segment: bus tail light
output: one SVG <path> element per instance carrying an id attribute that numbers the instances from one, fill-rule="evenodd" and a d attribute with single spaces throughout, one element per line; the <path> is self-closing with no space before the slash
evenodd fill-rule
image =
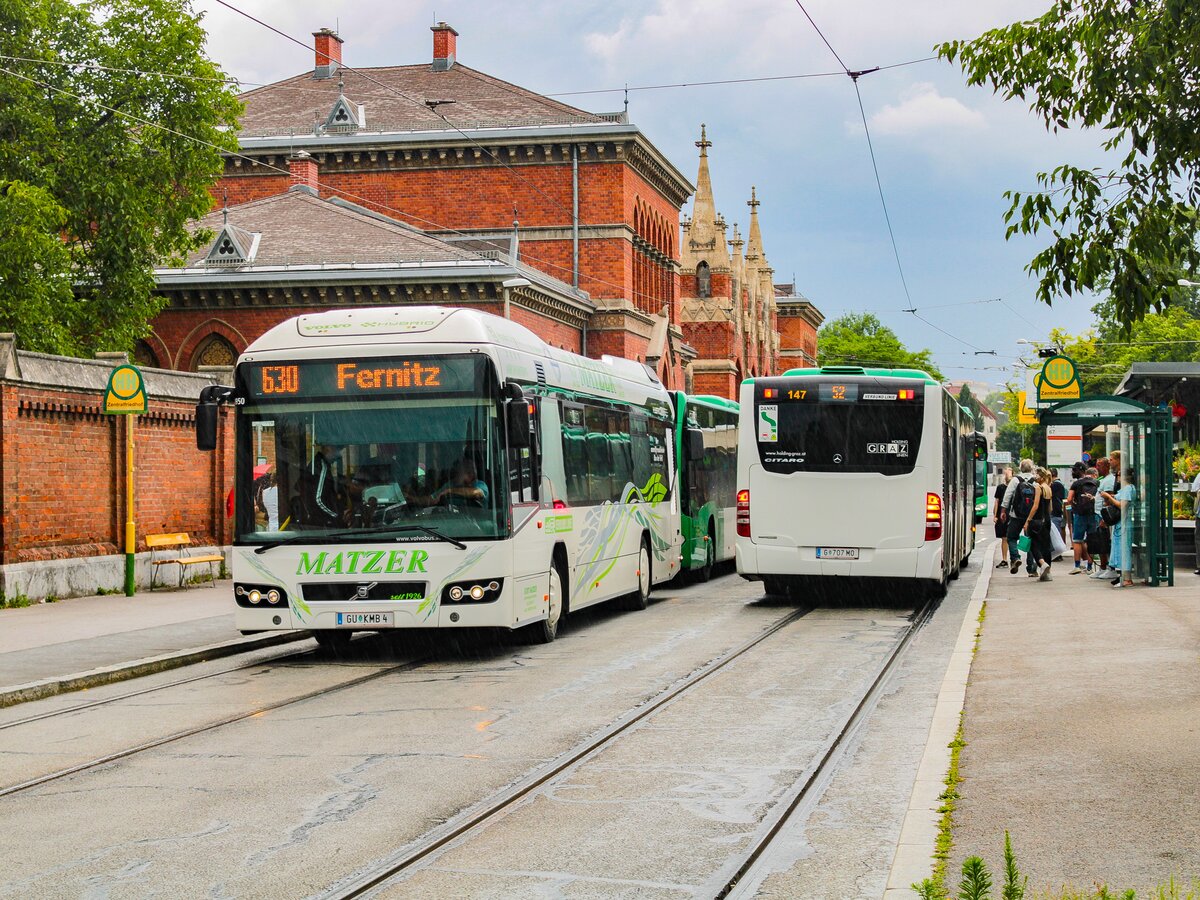
<path id="1" fill-rule="evenodd" d="M 750 524 L 750 493 L 748 489 L 743 489 L 738 491 L 736 498 L 736 523 L 737 535 L 741 537 L 751 537 Z"/>
<path id="2" fill-rule="evenodd" d="M 925 542 L 936 541 L 941 538 L 943 525 L 942 502 L 940 495 L 933 493 L 927 493 L 925 529 Z"/>

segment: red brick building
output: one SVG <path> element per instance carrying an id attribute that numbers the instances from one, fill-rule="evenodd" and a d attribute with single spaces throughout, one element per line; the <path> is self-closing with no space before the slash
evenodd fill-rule
<path id="1" fill-rule="evenodd" d="M 510 267 L 473 283 L 426 271 L 433 280 L 419 285 L 411 267 L 389 282 L 380 265 L 371 279 L 362 274 L 363 252 L 333 228 L 322 235 L 302 220 L 307 208 L 293 203 L 271 211 L 271 236 L 260 236 L 260 257 L 245 266 L 223 265 L 205 253 L 190 259 L 187 274 L 161 270 L 160 289 L 171 301 L 136 354 L 144 363 L 193 369 L 202 364 L 227 364 L 271 324 L 294 314 L 342 303 L 463 302 L 496 311 L 504 305 L 502 281 L 536 272 L 543 276 L 509 298 L 513 314 L 560 346 L 595 357 L 607 353 L 650 363 L 670 388 L 695 389 L 732 396 L 741 375 L 772 372 L 779 357 L 779 341 L 768 268 L 753 206 L 746 258 L 717 274 L 718 284 L 737 282 L 740 313 L 733 336 L 696 301 L 695 250 L 680 249 L 680 209 L 694 188 L 623 114 L 591 114 L 469 68 L 457 61 L 457 31 L 441 22 L 433 28 L 433 58 L 427 64 L 363 69 L 342 67 L 343 39 L 326 29 L 316 33 L 314 66 L 303 74 L 245 93 L 239 154 L 231 155 L 214 195 L 235 228 L 251 228 L 243 219 L 264 214 L 253 202 L 283 195 L 295 184 L 321 200 L 337 199 L 439 239 L 442 256 L 459 249 Z M 713 206 L 704 155 L 692 235 L 706 234 L 703 211 Z M 299 218 L 291 236 L 283 213 L 290 208 Z"/>
<path id="2" fill-rule="evenodd" d="M 578 322 L 574 301 L 567 316 L 539 313 L 527 323 L 561 333 L 563 346 L 595 356 L 607 353 L 650 362 L 669 387 L 682 387 L 693 352 L 684 342 L 679 320 L 678 213 L 693 187 L 623 114 L 596 116 L 468 68 L 457 61 L 455 30 L 442 23 L 433 27 L 434 58 L 427 64 L 351 70 L 342 67 L 343 40 L 326 29 L 315 34 L 316 56 L 311 71 L 246 93 L 239 154 L 230 156 L 214 195 L 236 221 L 242 204 L 285 193 L 294 181 L 310 186 L 320 198 L 340 198 L 478 254 L 497 257 L 549 276 L 591 310 Z M 338 275 L 325 279 L 325 294 L 258 294 L 256 302 L 241 293 L 182 294 L 163 285 L 172 302 L 154 323 L 155 337 L 138 348 L 139 357 L 184 368 L 222 360 L 202 352 L 206 343 L 239 352 L 272 322 L 326 302 L 405 302 L 403 295 L 337 290 Z M 324 250 L 316 245 L 308 258 L 313 265 Z M 495 291 L 476 302 L 501 302 Z"/>

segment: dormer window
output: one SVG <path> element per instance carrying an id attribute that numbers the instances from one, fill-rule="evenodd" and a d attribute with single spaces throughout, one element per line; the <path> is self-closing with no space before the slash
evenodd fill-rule
<path id="1" fill-rule="evenodd" d="M 204 260 L 205 266 L 234 267 L 245 265 L 253 261 L 257 253 L 261 235 L 247 231 L 225 222 Z"/>
<path id="2" fill-rule="evenodd" d="M 365 107 L 355 104 L 340 93 L 324 123 L 325 131 L 346 132 L 353 132 L 365 127 Z"/>

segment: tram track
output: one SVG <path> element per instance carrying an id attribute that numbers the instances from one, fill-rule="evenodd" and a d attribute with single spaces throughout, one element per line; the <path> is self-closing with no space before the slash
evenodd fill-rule
<path id="1" fill-rule="evenodd" d="M 812 807 L 819 799 L 849 748 L 860 727 L 873 710 L 891 675 L 899 665 L 914 637 L 932 616 L 939 602 L 931 599 L 914 614 L 908 626 L 883 661 L 875 677 L 850 714 L 827 742 L 817 763 L 789 788 L 760 824 L 749 846 L 731 860 L 711 879 L 702 895 L 710 895 L 720 900 L 729 897 L 753 896 L 761 879 L 755 876 L 765 873 L 763 864 L 775 840 L 795 814 Z"/>
<path id="2" fill-rule="evenodd" d="M 323 900 L 343 900 L 372 896 L 379 890 L 394 886 L 393 879 L 409 872 L 457 842 L 487 828 L 532 795 L 613 744 L 632 727 L 656 714 L 814 609 L 805 606 L 782 617 L 751 638 L 713 660 L 620 717 L 604 729 L 518 781 L 468 809 L 376 865 L 362 869 L 314 896 Z M 937 607 L 937 601 L 929 601 L 912 615 L 855 706 L 826 743 L 816 762 L 777 801 L 759 826 L 750 845 L 719 869 L 702 889 L 700 895 L 725 898 L 752 881 L 757 866 L 792 816 L 818 798 L 853 738 L 874 707 L 882 691 L 914 637 L 929 620 Z"/>
<path id="3" fill-rule="evenodd" d="M 635 725 L 650 717 L 786 627 L 811 612 L 814 607 L 801 607 L 780 618 L 749 639 L 705 664 L 615 720 L 599 732 L 558 756 L 549 763 L 481 802 L 467 809 L 427 835 L 376 866 L 356 873 L 317 896 L 323 900 L 344 900 L 366 896 L 458 839 L 486 826 L 492 820 L 506 813 L 539 788 L 604 749 Z"/>
<path id="4" fill-rule="evenodd" d="M 0 788 L 0 800 L 52 782 L 191 737 L 213 731 L 273 711 L 343 691 L 385 677 L 419 668 L 436 658 L 431 654 L 387 667 L 349 680 L 310 691 L 267 704 L 261 704 L 252 709 L 146 741 L 131 747 Z M 205 675 L 178 682 L 184 684 L 213 676 Z M 141 692 L 135 692 L 129 696 L 152 692 L 153 687 Z M 241 668 L 254 668 L 253 664 L 225 671 L 237 671 Z M 37 721 L 37 717 L 30 717 L 26 722 Z"/>
<path id="5" fill-rule="evenodd" d="M 82 703 L 33 715 L 7 722 L 0 723 L 0 731 L 61 717 L 95 708 L 193 683 L 253 669 L 258 667 L 292 663 L 314 655 L 317 651 L 312 648 L 298 651 L 287 651 L 277 656 L 264 658 L 215 671 L 178 679 L 101 699 Z"/>

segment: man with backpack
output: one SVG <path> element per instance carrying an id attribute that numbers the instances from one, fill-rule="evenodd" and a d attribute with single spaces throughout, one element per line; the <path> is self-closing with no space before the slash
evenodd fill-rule
<path id="1" fill-rule="evenodd" d="M 1088 535 L 1099 527 L 1099 518 L 1096 501 L 1100 491 L 1096 468 L 1087 468 L 1082 475 L 1073 482 L 1067 496 L 1067 501 L 1072 513 L 1072 536 L 1074 551 L 1074 567 L 1069 574 L 1076 575 L 1084 571 L 1082 566 L 1086 561 L 1088 573 L 1093 569 L 1093 562 L 1088 546 Z"/>
<path id="2" fill-rule="evenodd" d="M 1020 566 L 1018 544 L 1025 522 L 1032 510 L 1038 490 L 1034 475 L 1034 464 L 1032 459 L 1027 458 L 1020 460 L 1018 472 L 1009 485 L 1002 503 L 1002 514 L 1007 522 L 1007 537 L 1010 554 L 1010 573 L 1016 574 Z M 1026 553 L 1026 567 L 1029 574 L 1036 575 L 1036 564 L 1033 553 Z"/>

